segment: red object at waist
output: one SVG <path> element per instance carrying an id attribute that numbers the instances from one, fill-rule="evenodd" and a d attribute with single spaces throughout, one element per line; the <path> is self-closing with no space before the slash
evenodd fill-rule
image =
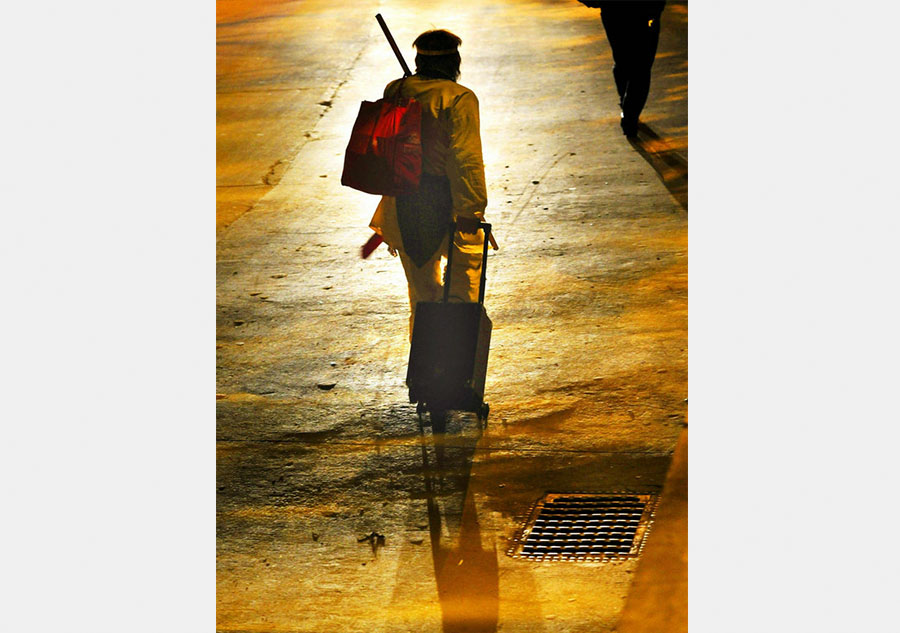
<path id="1" fill-rule="evenodd" d="M 369 257 L 377 248 L 383 241 L 383 238 L 377 233 L 373 233 L 373 234 L 366 243 L 362 246 L 361 253 L 362 258 L 365 259 Z"/>

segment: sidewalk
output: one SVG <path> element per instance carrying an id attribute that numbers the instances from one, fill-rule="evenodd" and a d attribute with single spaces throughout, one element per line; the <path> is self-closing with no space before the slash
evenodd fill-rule
<path id="1" fill-rule="evenodd" d="M 688 599 L 688 477 L 687 473 L 688 453 L 688 432 L 686 427 L 676 448 L 656 514 L 654 527 L 641 558 L 628 599 L 617 627 L 617 633 L 652 633 L 663 631 L 670 633 L 688 633 L 687 609 Z"/>
<path id="2" fill-rule="evenodd" d="M 533 503 L 548 491 L 660 493 L 687 416 L 687 212 L 659 170 L 650 160 L 663 154 L 686 160 L 686 4 L 667 4 L 651 94 L 643 120 L 659 140 L 643 135 L 637 148 L 620 134 L 609 52 L 598 14 L 574 2 L 457 2 L 449 19 L 444 3 L 356 3 L 352 11 L 320 2 L 287 2 L 269 17 L 245 15 L 218 29 L 219 40 L 270 42 L 266 34 L 286 36 L 269 77 L 239 70 L 220 76 L 219 132 L 227 128 L 234 166 L 220 152 L 219 189 L 248 189 L 278 161 L 278 177 L 245 200 L 250 211 L 230 213 L 217 234 L 217 629 L 224 631 L 392 632 L 405 631 L 613 631 L 648 572 L 654 536 L 665 533 L 664 515 L 652 529 L 643 558 L 614 564 L 530 562 L 505 554 Z M 444 434 L 419 426 L 405 389 L 408 308 L 402 267 L 381 248 L 367 262 L 358 258 L 376 198 L 339 186 L 343 151 L 361 99 L 374 99 L 399 72 L 373 18 L 383 13 L 410 63 L 409 41 L 434 24 L 462 36 L 462 84 L 474 89 L 480 99 L 489 203 L 487 214 L 501 247 L 489 257 L 486 305 L 494 326 L 486 391 L 492 414 L 483 433 L 467 415 L 455 416 Z M 244 105 L 243 91 L 253 92 L 253 107 Z"/>

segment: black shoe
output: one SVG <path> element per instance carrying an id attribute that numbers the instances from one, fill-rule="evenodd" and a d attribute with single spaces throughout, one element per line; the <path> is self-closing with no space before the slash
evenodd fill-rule
<path id="1" fill-rule="evenodd" d="M 623 113 L 620 120 L 621 127 L 625 136 L 629 138 L 637 138 L 637 119 L 626 118 Z"/>

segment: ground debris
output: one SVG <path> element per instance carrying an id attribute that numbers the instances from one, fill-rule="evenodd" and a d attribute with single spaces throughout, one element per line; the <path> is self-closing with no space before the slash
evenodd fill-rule
<path id="1" fill-rule="evenodd" d="M 373 554 L 377 555 L 378 547 L 385 547 L 385 536 L 373 531 L 368 535 L 357 539 L 358 543 L 369 542 L 372 548 Z"/>
<path id="2" fill-rule="evenodd" d="M 317 387 L 322 390 L 329 390 L 333 389 L 336 385 L 336 383 L 317 383 Z"/>

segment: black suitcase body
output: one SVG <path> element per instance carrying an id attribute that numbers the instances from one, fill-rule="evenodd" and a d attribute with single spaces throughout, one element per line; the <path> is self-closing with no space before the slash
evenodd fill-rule
<path id="1" fill-rule="evenodd" d="M 491 224 L 480 223 L 485 235 L 479 296 L 479 303 L 448 303 L 449 290 L 448 283 L 449 275 L 445 275 L 444 302 L 419 302 L 416 308 L 406 383 L 409 389 L 409 399 L 432 412 L 448 410 L 474 411 L 483 419 L 487 416 L 488 408 L 484 401 L 484 391 L 492 325 L 483 304 L 486 274 L 488 237 L 491 229 Z M 452 251 L 448 255 L 447 272 L 452 262 Z"/>

